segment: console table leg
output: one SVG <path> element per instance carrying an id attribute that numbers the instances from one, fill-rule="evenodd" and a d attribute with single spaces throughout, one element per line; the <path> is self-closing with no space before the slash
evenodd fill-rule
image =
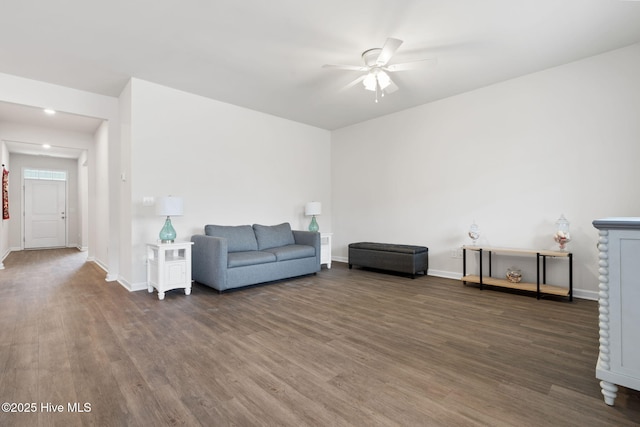
<path id="1" fill-rule="evenodd" d="M 571 252 L 569 255 L 568 253 L 569 261 L 569 301 L 572 302 L 573 300 L 573 255 Z"/>
<path id="2" fill-rule="evenodd" d="M 540 297 L 540 254 L 538 253 L 536 254 L 537 272 L 536 277 L 537 283 L 536 296 L 539 301 Z"/>
<path id="3" fill-rule="evenodd" d="M 466 275 L 466 248 L 463 247 L 463 279 Z M 466 285 L 467 282 L 466 281 L 462 281 L 464 282 L 462 283 Z"/>
<path id="4" fill-rule="evenodd" d="M 481 248 L 479 251 L 479 280 L 480 290 L 484 289 L 483 288 L 483 270 L 482 265 L 483 267 L 483 261 L 482 263 L 483 257 L 482 258 L 483 252 L 483 251 Z"/>

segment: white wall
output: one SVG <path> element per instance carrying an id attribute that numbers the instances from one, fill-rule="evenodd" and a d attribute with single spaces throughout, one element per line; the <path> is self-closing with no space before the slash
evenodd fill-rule
<path id="1" fill-rule="evenodd" d="M 574 284 L 578 296 L 594 297 L 597 290 L 597 234 L 591 223 L 593 219 L 608 216 L 639 216 L 640 200 L 635 187 L 640 178 L 637 162 L 640 157 L 640 44 L 474 91 L 332 132 L 332 197 L 335 258 L 346 261 L 348 244 L 358 240 L 427 245 L 430 250 L 430 270 L 432 274 L 460 277 L 463 260 L 451 257 L 451 249 L 470 242 L 465 233 L 475 219 L 482 232 L 481 242 L 497 246 L 553 248 L 554 221 L 563 213 L 570 220 L 573 240 L 569 248 L 574 254 Z M 530 278 L 534 271 L 523 259 L 510 259 L 499 265 L 495 271 L 508 267 L 507 263 L 521 265 Z M 566 280 L 566 270 L 551 271 L 551 280 Z"/>
<path id="2" fill-rule="evenodd" d="M 105 121 L 100 126 L 94 135 L 94 156 L 90 157 L 89 165 L 93 173 L 94 179 L 89 180 L 89 193 L 90 197 L 89 206 L 89 218 L 91 218 L 89 236 L 89 251 L 88 255 L 90 260 L 94 261 L 109 273 L 109 253 L 110 241 L 109 237 L 110 223 L 109 217 L 111 213 L 109 191 L 110 186 L 108 161 L 98 159 L 109 159 L 108 146 L 108 126 Z M 108 278 L 112 280 L 113 276 Z"/>
<path id="3" fill-rule="evenodd" d="M 120 187 L 120 236 L 119 240 L 123 243 L 120 248 L 120 255 L 122 259 L 127 261 L 120 264 L 119 281 L 126 287 L 130 289 L 132 288 L 130 281 L 132 276 L 132 249 L 131 245 L 132 239 L 132 221 L 131 170 L 131 81 L 129 81 L 119 98 L 119 103 L 121 130 L 120 172 L 121 174 L 119 183 Z"/>
<path id="4" fill-rule="evenodd" d="M 79 249 L 83 251 L 87 251 L 89 247 L 89 157 L 88 150 L 84 150 L 79 157 L 77 162 L 78 188 L 78 200 L 80 237 L 78 244 Z"/>
<path id="5" fill-rule="evenodd" d="M 156 216 L 154 206 L 142 206 L 143 197 L 170 195 L 183 196 L 185 215 L 172 220 L 180 240 L 189 240 L 192 234 L 203 233 L 204 225 L 210 223 L 234 225 L 259 223 L 274 224 L 289 221 L 295 229 L 306 229 L 309 220 L 303 214 L 305 202 L 316 200 L 323 203 L 323 214 L 318 219 L 322 231 L 331 231 L 330 132 L 133 78 L 131 85 L 131 167 L 126 172 L 130 178 L 132 214 L 132 275 L 129 279 L 132 288 L 142 288 L 146 279 L 145 262 L 145 243 L 156 241 L 164 219 Z"/>

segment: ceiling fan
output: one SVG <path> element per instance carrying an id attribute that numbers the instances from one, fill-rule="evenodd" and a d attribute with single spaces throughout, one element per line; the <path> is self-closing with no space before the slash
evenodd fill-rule
<path id="1" fill-rule="evenodd" d="M 362 82 L 366 90 L 375 92 L 375 102 L 377 103 L 380 97 L 384 97 L 385 93 L 389 94 L 398 90 L 398 86 L 390 79 L 389 73 L 414 69 L 421 66 L 434 64 L 438 61 L 435 59 L 424 59 L 398 64 L 388 65 L 390 59 L 404 41 L 394 38 L 388 38 L 382 48 L 374 48 L 366 50 L 361 54 L 364 64 L 364 66 L 324 64 L 322 68 L 330 68 L 366 72 L 364 74 L 348 84 L 342 90 L 348 89 Z"/>

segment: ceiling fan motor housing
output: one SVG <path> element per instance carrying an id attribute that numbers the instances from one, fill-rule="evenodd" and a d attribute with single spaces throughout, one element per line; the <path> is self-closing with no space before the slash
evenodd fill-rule
<path id="1" fill-rule="evenodd" d="M 374 48 L 366 50 L 362 53 L 362 57 L 364 62 L 367 67 L 372 67 L 376 66 L 376 62 L 382 51 L 382 48 Z"/>

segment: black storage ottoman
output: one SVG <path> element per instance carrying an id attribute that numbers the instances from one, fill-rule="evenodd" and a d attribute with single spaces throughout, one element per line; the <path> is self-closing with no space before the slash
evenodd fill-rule
<path id="1" fill-rule="evenodd" d="M 428 269 L 428 248 L 424 246 L 365 242 L 349 243 L 349 268 L 351 269 L 353 265 L 397 272 L 410 274 L 413 279 L 418 272 L 422 272 L 426 276 Z"/>

